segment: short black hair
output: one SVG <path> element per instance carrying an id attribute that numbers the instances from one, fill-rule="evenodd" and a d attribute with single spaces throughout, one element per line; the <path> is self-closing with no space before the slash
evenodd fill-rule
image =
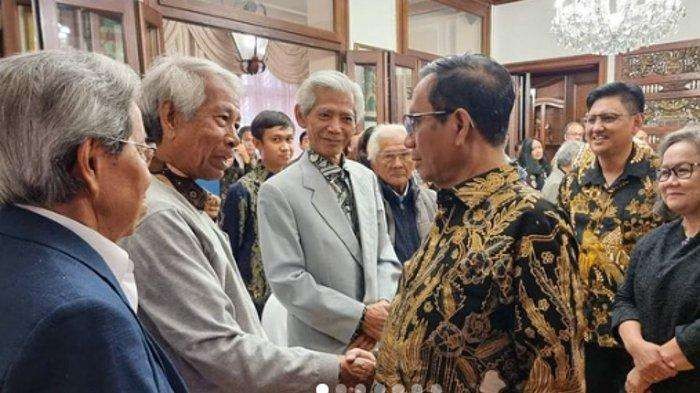
<path id="1" fill-rule="evenodd" d="M 265 130 L 280 126 L 294 130 L 294 126 L 290 118 L 284 113 L 279 111 L 265 110 L 256 115 L 251 124 L 251 131 L 254 138 L 262 141 Z"/>
<path id="2" fill-rule="evenodd" d="M 240 139 L 242 140 L 244 134 L 247 132 L 251 131 L 251 127 L 249 126 L 243 126 L 239 128 L 237 133 L 239 138 Z"/>
<path id="3" fill-rule="evenodd" d="M 504 143 L 507 135 L 510 116 L 515 98 L 514 88 L 509 72 L 501 65 L 489 57 L 481 54 L 464 54 L 440 58 L 426 65 L 419 74 L 423 78 L 435 73 L 435 82 L 429 95 L 429 101 L 435 110 L 453 111 L 460 108 L 466 109 L 469 113 L 481 135 L 494 147 Z M 445 119 L 445 116 L 437 119 Z"/>
<path id="4" fill-rule="evenodd" d="M 626 108 L 630 114 L 643 113 L 645 106 L 645 101 L 644 94 L 640 87 L 632 83 L 618 82 L 613 82 L 596 88 L 589 93 L 586 100 L 587 109 L 590 110 L 594 103 L 598 100 L 605 97 L 619 97 L 622 103 Z"/>
<path id="5" fill-rule="evenodd" d="M 299 140 L 300 144 L 301 142 L 306 135 L 307 135 L 307 131 L 302 131 L 299 136 Z"/>

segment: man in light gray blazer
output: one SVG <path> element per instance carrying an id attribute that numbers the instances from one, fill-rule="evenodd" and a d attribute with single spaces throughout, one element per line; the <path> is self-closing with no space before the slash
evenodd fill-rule
<path id="1" fill-rule="evenodd" d="M 356 120 L 363 117 L 363 97 L 359 86 L 342 73 L 335 71 L 320 71 L 311 75 L 298 89 L 295 113 L 299 125 L 307 130 L 311 147 L 293 164 L 264 183 L 259 192 L 258 222 L 263 264 L 268 281 L 275 295 L 288 311 L 288 344 L 326 352 L 341 353 L 350 346 L 371 349 L 380 337 L 388 311 L 389 302 L 394 296 L 401 268 L 388 236 L 384 209 L 376 176 L 361 164 L 345 159 L 343 152 L 356 126 Z"/>

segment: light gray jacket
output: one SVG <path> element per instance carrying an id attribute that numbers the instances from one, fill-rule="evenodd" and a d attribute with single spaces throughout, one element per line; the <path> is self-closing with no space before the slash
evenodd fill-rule
<path id="1" fill-rule="evenodd" d="M 433 190 L 421 187 L 414 183 L 413 185 L 414 199 L 416 206 L 416 219 L 420 241 L 423 242 L 427 237 L 432 226 L 437 208 L 437 193 Z M 388 231 L 392 244 L 395 245 L 395 238 L 396 234 L 394 214 L 388 201 L 383 197 L 384 206 L 386 211 L 386 216 Z"/>
<path id="2" fill-rule="evenodd" d="M 320 172 L 308 159 L 308 153 L 304 153 L 296 162 L 264 183 L 260 189 L 258 199 L 258 220 L 261 249 L 266 276 L 273 292 L 288 311 L 288 344 L 326 352 L 343 353 L 360 321 L 364 307 L 383 298 L 391 301 L 396 291 L 401 267 L 388 236 L 384 208 L 376 177 L 369 169 L 354 161 L 346 160 L 344 166 L 350 175 L 360 229 L 360 242 L 354 233 L 350 223 L 342 211 L 335 193 Z"/>
<path id="3" fill-rule="evenodd" d="M 192 392 L 314 392 L 316 384 L 325 383 L 331 385 L 338 381 L 338 356 L 315 352 L 300 348 L 280 348 L 269 342 L 266 337 L 232 255 L 228 239 L 207 214 L 194 208 L 182 195 L 155 177 L 147 192 L 148 213 L 138 226 L 135 233 L 121 242 L 121 246 L 128 252 L 135 265 L 135 275 L 139 296 L 138 315 L 150 332 L 168 352 Z"/>

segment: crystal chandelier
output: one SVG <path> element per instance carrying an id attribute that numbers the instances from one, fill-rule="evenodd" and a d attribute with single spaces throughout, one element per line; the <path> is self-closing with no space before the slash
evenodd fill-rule
<path id="1" fill-rule="evenodd" d="M 556 14 L 553 20 L 551 30 L 560 45 L 586 53 L 595 53 L 605 55 L 621 53 L 656 43 L 661 38 L 676 31 L 680 20 L 685 14 L 685 9 L 679 0 L 556 0 L 554 5 Z"/>

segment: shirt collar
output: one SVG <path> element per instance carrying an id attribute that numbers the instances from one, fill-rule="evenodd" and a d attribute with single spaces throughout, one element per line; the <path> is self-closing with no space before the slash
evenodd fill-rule
<path id="1" fill-rule="evenodd" d="M 655 169 L 659 165 L 658 158 L 650 147 L 642 142 L 633 139 L 632 150 L 621 175 L 620 175 L 616 181 L 627 179 L 629 177 L 635 177 L 639 179 L 643 179 L 649 176 Z M 606 182 L 597 159 L 588 146 L 582 154 L 581 163 L 579 174 L 582 185 L 588 185 L 605 186 Z"/>
<path id="2" fill-rule="evenodd" d="M 165 165 L 164 166 L 160 174 L 164 176 L 180 194 L 184 196 L 196 209 L 202 211 L 204 210 L 209 193 L 200 186 L 192 179 L 180 176 L 176 174 Z"/>
<path id="3" fill-rule="evenodd" d="M 409 201 L 412 195 L 411 191 L 413 186 L 413 179 L 409 179 L 409 181 L 403 194 L 398 194 L 394 189 L 381 179 L 378 179 L 383 194 L 388 200 L 393 201 L 399 203 L 404 203 L 405 201 Z"/>
<path id="4" fill-rule="evenodd" d="M 40 215 L 57 223 L 72 231 L 82 239 L 100 255 L 112 272 L 122 288 L 122 289 L 135 313 L 138 305 L 138 296 L 134 279 L 134 265 L 126 251 L 110 240 L 95 230 L 77 221 L 65 216 L 41 207 L 18 204 L 16 205 L 20 207 Z"/>
<path id="5" fill-rule="evenodd" d="M 464 204 L 470 209 L 472 209 L 479 205 L 495 193 L 504 187 L 519 183 L 519 176 L 516 169 L 507 163 L 477 176 L 471 178 L 451 188 L 443 189 L 438 192 L 438 204 L 449 204 L 458 201 Z"/>
<path id="6" fill-rule="evenodd" d="M 341 155 L 340 159 L 339 164 L 335 164 L 323 156 L 314 151 L 313 149 L 309 148 L 308 151 L 308 157 L 310 162 L 321 172 L 323 176 L 327 178 L 341 174 L 346 170 L 345 166 L 346 162 L 344 155 Z"/>

